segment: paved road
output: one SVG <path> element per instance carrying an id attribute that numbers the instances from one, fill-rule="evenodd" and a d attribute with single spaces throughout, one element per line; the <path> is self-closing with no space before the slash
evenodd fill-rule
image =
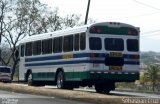
<path id="1" fill-rule="evenodd" d="M 92 104 L 90 103 L 83 102 L 71 100 L 62 99 L 54 97 L 38 96 L 37 95 L 23 94 L 11 92 L 3 91 L 0 90 L 0 104 Z"/>
<path id="2" fill-rule="evenodd" d="M 123 96 L 135 97 L 144 98 L 153 98 L 160 99 L 160 95 L 156 94 L 142 93 L 138 92 L 134 92 L 120 91 L 112 91 L 111 90 L 110 95 Z M 93 89 L 75 89 L 77 90 L 84 91 L 95 92 L 95 90 Z"/>
<path id="3" fill-rule="evenodd" d="M 140 93 L 136 92 L 132 92 L 122 91 L 112 91 L 111 90 L 110 95 L 123 96 L 135 97 L 148 98 L 155 98 L 160 99 L 160 95 L 156 94 L 142 93 L 138 92 Z M 79 89 L 75 89 L 73 90 L 85 91 L 92 92 L 96 92 L 95 89 L 83 88 L 77 88 Z M 45 88 L 51 89 L 54 88 L 58 88 L 55 86 L 44 86 L 46 87 L 42 87 Z M 29 86 L 26 84 L 17 84 L 15 85 L 25 86 Z"/>

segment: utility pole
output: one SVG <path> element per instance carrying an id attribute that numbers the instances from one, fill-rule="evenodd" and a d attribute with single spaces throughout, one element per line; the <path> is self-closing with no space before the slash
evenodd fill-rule
<path id="1" fill-rule="evenodd" d="M 88 17 L 90 4 L 90 0 L 88 0 L 87 11 L 86 12 L 85 23 L 83 24 L 87 24 Z"/>

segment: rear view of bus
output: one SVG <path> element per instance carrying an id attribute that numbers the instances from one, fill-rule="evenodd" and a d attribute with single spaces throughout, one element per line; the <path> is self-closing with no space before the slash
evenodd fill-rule
<path id="1" fill-rule="evenodd" d="M 96 91 L 102 93 L 110 93 L 108 92 L 115 89 L 115 82 L 134 82 L 134 81 L 139 79 L 139 66 L 140 62 L 139 57 L 140 59 L 139 52 L 139 28 L 133 26 L 128 24 L 111 22 L 104 22 L 102 23 L 98 23 L 90 26 L 88 30 L 89 48 L 90 61 L 89 68 L 91 82 L 94 82 Z"/>

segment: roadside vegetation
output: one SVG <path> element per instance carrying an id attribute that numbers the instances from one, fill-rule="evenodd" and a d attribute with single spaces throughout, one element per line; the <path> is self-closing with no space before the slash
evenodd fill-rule
<path id="1" fill-rule="evenodd" d="M 118 89 L 125 90 L 140 91 L 145 92 L 156 93 L 160 93 L 160 66 L 158 65 L 153 64 L 149 64 L 147 67 L 147 68 L 142 74 L 141 72 L 140 79 L 141 80 L 139 80 L 134 83 L 118 83 L 117 85 Z"/>

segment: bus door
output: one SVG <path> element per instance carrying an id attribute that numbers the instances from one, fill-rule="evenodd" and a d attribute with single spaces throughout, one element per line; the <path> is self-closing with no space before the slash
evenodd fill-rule
<path id="1" fill-rule="evenodd" d="M 25 71 L 24 73 L 25 69 L 25 57 L 24 56 L 25 52 L 24 48 L 25 49 L 23 44 L 21 44 L 19 50 L 20 54 L 19 52 L 20 56 L 19 54 L 20 59 L 19 64 L 19 78 L 25 78 L 24 77 L 24 75 Z M 21 80 L 22 79 L 20 79 L 20 80 Z"/>

